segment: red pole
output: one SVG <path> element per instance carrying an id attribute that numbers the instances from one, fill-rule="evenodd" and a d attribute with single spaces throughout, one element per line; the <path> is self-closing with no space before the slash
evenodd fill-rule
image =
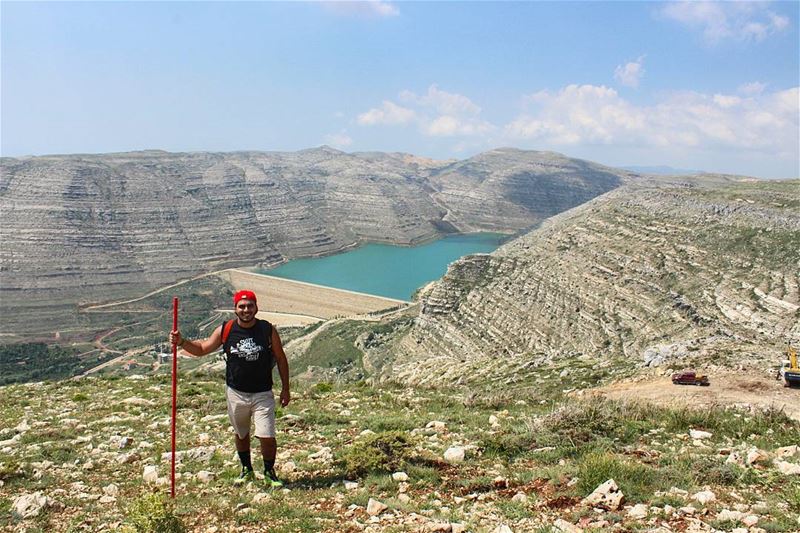
<path id="1" fill-rule="evenodd" d="M 173 344 L 172 372 L 172 407 L 171 430 L 171 498 L 175 499 L 175 474 L 176 452 L 176 422 L 177 400 L 177 344 Z M 173 331 L 178 330 L 178 297 L 173 297 Z"/>

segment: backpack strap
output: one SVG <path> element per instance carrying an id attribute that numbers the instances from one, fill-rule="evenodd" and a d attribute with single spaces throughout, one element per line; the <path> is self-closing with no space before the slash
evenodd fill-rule
<path id="1" fill-rule="evenodd" d="M 223 345 L 225 344 L 230 334 L 230 332 L 234 323 L 235 319 L 232 319 L 225 323 L 223 327 L 221 336 Z"/>
<path id="2" fill-rule="evenodd" d="M 264 320 L 265 334 L 267 341 L 267 346 L 271 353 L 272 351 L 272 336 L 273 326 L 269 321 Z"/>

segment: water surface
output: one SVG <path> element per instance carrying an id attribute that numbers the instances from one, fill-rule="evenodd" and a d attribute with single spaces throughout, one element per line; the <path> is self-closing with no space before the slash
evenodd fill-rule
<path id="1" fill-rule="evenodd" d="M 477 233 L 464 235 L 453 235 L 420 246 L 408 247 L 370 243 L 350 251 L 326 257 L 299 259 L 291 261 L 273 269 L 259 271 L 273 276 L 403 300 L 410 300 L 414 292 L 427 283 L 443 276 L 447 269 L 448 264 L 463 256 L 475 253 L 488 253 L 496 249 L 509 236 L 495 233 Z"/>

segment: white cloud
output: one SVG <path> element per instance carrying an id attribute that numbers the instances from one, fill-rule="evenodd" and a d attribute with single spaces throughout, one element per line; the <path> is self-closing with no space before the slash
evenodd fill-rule
<path id="1" fill-rule="evenodd" d="M 800 87 L 766 93 L 766 85 L 759 81 L 740 86 L 736 92 L 717 93 L 677 92 L 663 94 L 654 104 L 639 105 L 622 97 L 614 87 L 572 84 L 554 91 L 542 90 L 523 97 L 525 111 L 501 127 L 483 119 L 481 108 L 465 95 L 445 91 L 434 85 L 421 94 L 403 90 L 398 99 L 403 105 L 387 100 L 379 107 L 358 115 L 357 123 L 363 126 L 414 125 L 421 136 L 431 138 L 448 138 L 454 141 L 453 146 L 469 146 L 475 149 L 488 146 L 517 145 L 560 150 L 570 153 L 591 148 L 616 153 L 626 150 L 648 150 L 666 157 L 683 157 L 687 154 L 711 154 L 726 161 L 743 158 L 748 154 L 774 161 L 797 161 L 800 157 Z"/>
<path id="2" fill-rule="evenodd" d="M 643 64 L 644 56 L 640 56 L 636 61 L 629 62 L 624 65 L 618 65 L 615 70 L 614 77 L 618 81 L 623 85 L 635 88 L 638 88 L 641 79 L 644 73 Z"/>
<path id="3" fill-rule="evenodd" d="M 788 19 L 769 10 L 767 2 L 724 2 L 690 1 L 686 0 L 667 4 L 660 10 L 660 14 L 693 29 L 700 30 L 707 42 L 714 44 L 727 39 L 746 41 L 762 41 L 771 35 L 786 30 L 790 24 Z"/>
<path id="4" fill-rule="evenodd" d="M 495 129 L 492 125 L 485 121 L 473 120 L 465 120 L 449 115 L 442 115 L 429 122 L 422 123 L 422 129 L 425 134 L 432 136 L 473 136 L 487 133 Z"/>
<path id="5" fill-rule="evenodd" d="M 786 29 L 789 25 L 789 19 L 786 17 L 780 16 L 769 11 L 768 15 L 772 27 L 779 31 Z"/>
<path id="6" fill-rule="evenodd" d="M 742 85 L 738 88 L 738 92 L 746 96 L 751 96 L 760 95 L 765 89 L 767 84 L 756 81 L 756 82 L 747 83 Z"/>
<path id="7" fill-rule="evenodd" d="M 401 101 L 413 103 L 426 107 L 434 108 L 439 113 L 445 115 L 458 115 L 462 114 L 477 115 L 481 111 L 480 107 L 475 104 L 467 97 L 459 94 L 447 92 L 439 89 L 437 85 L 432 84 L 425 95 L 419 96 L 412 92 L 405 90 L 400 93 L 400 97 Z"/>
<path id="8" fill-rule="evenodd" d="M 359 1 L 322 1 L 321 5 L 329 10 L 342 15 L 350 15 L 374 17 L 391 17 L 400 15 L 399 9 L 393 3 L 381 0 L 363 0 Z"/>
<path id="9" fill-rule="evenodd" d="M 415 112 L 410 109 L 402 107 L 388 100 L 383 102 L 381 108 L 373 108 L 364 113 L 358 115 L 357 122 L 362 125 L 378 125 L 382 124 L 389 125 L 395 125 L 406 124 L 415 119 Z"/>
<path id="10" fill-rule="evenodd" d="M 604 86 L 570 85 L 557 92 L 539 91 L 526 99 L 534 109 L 508 123 L 504 132 L 510 140 L 526 139 L 549 145 L 605 145 L 646 147 L 754 150 L 797 157 L 800 107 L 800 89 L 794 88 L 760 96 L 744 97 L 723 94 L 707 95 L 691 92 L 675 93 L 653 106 L 637 106 L 624 99 L 613 89 Z"/>
<path id="11" fill-rule="evenodd" d="M 730 95 L 714 94 L 713 99 L 714 103 L 723 108 L 733 107 L 742 103 L 742 98 L 734 95 Z"/>
<path id="12" fill-rule="evenodd" d="M 326 143 L 336 148 L 342 148 L 350 146 L 353 142 L 352 138 L 346 133 L 346 130 L 343 130 L 338 133 L 330 134 L 325 136 Z"/>
<path id="13" fill-rule="evenodd" d="M 406 89 L 399 94 L 399 100 L 408 107 L 403 107 L 390 101 L 384 101 L 381 109 L 372 109 L 358 116 L 357 121 L 360 125 L 403 124 L 414 121 L 424 135 L 439 137 L 462 136 L 476 136 L 485 134 L 496 129 L 493 125 L 479 117 L 481 108 L 466 96 L 441 90 L 435 84 L 430 86 L 425 94 L 419 95 Z M 402 116 L 405 120 L 390 121 L 385 117 L 398 115 L 397 109 L 405 111 Z"/>

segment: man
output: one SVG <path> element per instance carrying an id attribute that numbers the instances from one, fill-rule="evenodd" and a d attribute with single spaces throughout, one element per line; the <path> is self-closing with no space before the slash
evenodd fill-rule
<path id="1" fill-rule="evenodd" d="M 226 367 L 226 395 L 229 418 L 235 432 L 235 444 L 242 466 L 240 477 L 243 481 L 254 477 L 250 453 L 250 430 L 251 416 L 255 421 L 255 435 L 259 438 L 266 482 L 275 488 L 283 486 L 274 471 L 276 453 L 275 422 L 275 402 L 272 390 L 273 383 L 272 374 L 273 362 L 277 363 L 282 385 L 279 402 L 285 407 L 290 403 L 289 374 L 288 364 L 279 335 L 275 327 L 267 321 L 255 318 L 258 311 L 256 295 L 252 291 L 240 290 L 233 296 L 236 319 L 221 325 L 205 340 L 184 340 L 178 330 L 170 332 L 170 342 L 177 345 L 190 355 L 199 356 L 207 355 L 222 346 L 227 356 Z"/>

